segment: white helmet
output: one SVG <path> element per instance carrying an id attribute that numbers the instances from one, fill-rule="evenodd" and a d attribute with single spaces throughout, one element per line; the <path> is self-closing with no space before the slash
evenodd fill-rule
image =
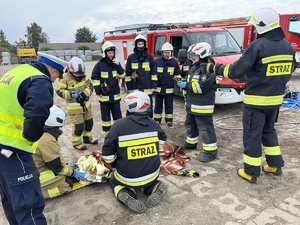
<path id="1" fill-rule="evenodd" d="M 205 58 L 209 56 L 211 56 L 212 52 L 212 48 L 211 48 L 210 44 L 209 44 L 205 42 L 199 42 L 201 43 L 197 43 L 190 46 L 188 50 L 188 54 L 190 59 L 192 59 L 194 55 L 200 55 L 198 56 L 202 59 Z"/>
<path id="2" fill-rule="evenodd" d="M 105 52 L 111 50 L 115 50 L 116 48 L 116 47 L 113 43 L 109 41 L 105 41 L 102 46 L 102 50 L 104 54 Z"/>
<path id="3" fill-rule="evenodd" d="M 146 42 L 147 42 L 147 40 L 145 36 L 141 34 L 137 35 L 135 38 L 135 42 L 139 41 L 137 40 L 142 40 Z"/>
<path id="4" fill-rule="evenodd" d="M 149 96 L 144 93 L 145 92 L 138 91 L 134 91 L 134 92 L 127 95 L 124 100 L 125 103 L 129 112 L 145 112 L 149 109 L 150 105 L 151 105 Z"/>
<path id="5" fill-rule="evenodd" d="M 67 66 L 69 72 L 76 77 L 81 77 L 85 76 L 85 65 L 82 59 L 78 57 L 73 57 L 69 62 Z"/>
<path id="6" fill-rule="evenodd" d="M 167 42 L 162 45 L 162 49 L 160 50 L 165 51 L 173 51 L 174 50 L 172 44 L 171 44 L 168 42 Z"/>
<path id="7" fill-rule="evenodd" d="M 65 119 L 66 116 L 64 111 L 59 107 L 55 105 L 53 105 L 50 109 L 50 113 L 48 118 L 45 123 L 46 126 L 51 127 L 62 127 L 64 125 Z"/>
<path id="8" fill-rule="evenodd" d="M 250 17 L 249 23 L 255 26 L 256 29 L 258 34 L 262 34 L 272 30 L 280 27 L 279 20 L 279 15 L 274 9 L 270 8 L 261 8 L 256 11 L 254 15 Z"/>

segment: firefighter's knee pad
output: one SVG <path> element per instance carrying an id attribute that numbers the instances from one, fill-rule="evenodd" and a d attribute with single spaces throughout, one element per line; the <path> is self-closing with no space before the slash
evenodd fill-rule
<path id="1" fill-rule="evenodd" d="M 85 123 L 85 130 L 87 131 L 91 131 L 93 127 L 93 118 L 86 120 Z"/>
<path id="2" fill-rule="evenodd" d="M 81 136 L 84 130 L 84 124 L 83 123 L 81 124 L 75 124 L 74 127 L 74 135 L 79 136 Z"/>

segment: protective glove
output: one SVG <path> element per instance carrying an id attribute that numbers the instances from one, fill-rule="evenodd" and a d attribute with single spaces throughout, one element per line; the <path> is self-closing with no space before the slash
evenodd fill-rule
<path id="1" fill-rule="evenodd" d="M 88 175 L 84 172 L 80 171 L 81 170 L 77 167 L 78 168 L 75 168 L 72 176 L 79 181 L 85 181 L 87 176 Z"/>
<path id="2" fill-rule="evenodd" d="M 106 95 L 110 93 L 111 89 L 106 83 L 102 83 L 101 85 L 101 89 L 104 95 L 105 94 Z"/>
<path id="3" fill-rule="evenodd" d="M 182 89 L 186 88 L 187 84 L 187 82 L 185 81 L 179 81 L 178 80 L 177 85 L 180 89 Z"/>
<path id="4" fill-rule="evenodd" d="M 77 99 L 79 96 L 80 95 L 80 91 L 71 91 L 70 95 L 71 97 L 72 98 Z"/>
<path id="5" fill-rule="evenodd" d="M 81 92 L 80 90 L 79 95 L 76 99 L 77 102 L 82 104 L 89 100 L 89 98 L 82 90 Z"/>

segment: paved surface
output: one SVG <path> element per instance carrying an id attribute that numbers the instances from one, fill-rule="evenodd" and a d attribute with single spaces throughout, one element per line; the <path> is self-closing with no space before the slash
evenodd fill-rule
<path id="1" fill-rule="evenodd" d="M 200 173 L 200 178 L 190 178 L 171 176 L 163 178 L 169 189 L 168 193 L 160 206 L 149 210 L 144 215 L 134 215 L 116 201 L 108 184 L 93 185 L 56 199 L 47 201 L 45 212 L 49 225 L 107 225 L 111 224 L 128 225 L 215 225 L 235 225 L 239 224 L 252 225 L 276 225 L 287 224 L 300 225 L 300 125 L 288 124 L 294 122 L 300 122 L 300 111 L 284 111 L 280 113 L 278 129 L 279 138 L 285 160 L 284 176 L 276 177 L 264 175 L 260 178 L 257 185 L 251 185 L 236 177 L 236 169 L 242 165 L 242 155 L 243 149 L 242 145 L 241 116 L 241 104 L 217 106 L 215 117 L 216 130 L 220 149 L 218 161 L 207 164 L 198 162 L 198 151 L 187 153 L 191 158 L 187 166 L 196 170 Z M 165 127 L 170 141 L 179 144 L 183 143 L 185 134 L 184 121 L 185 114 L 182 99 L 175 99 L 175 128 L 171 129 Z M 67 160 L 76 159 L 82 154 L 72 149 L 70 139 L 71 127 L 68 123 L 64 130 L 64 134 L 60 140 L 64 156 Z M 300 79 L 296 78 L 291 83 L 291 88 L 300 90 Z M 98 125 L 94 129 L 96 135 L 100 138 L 100 148 L 103 142 L 103 136 Z M 99 123 L 99 105 L 94 101 L 95 121 Z M 1 208 L 0 210 L 0 225 L 7 225 Z M 60 99 L 56 98 L 58 104 L 64 105 Z M 94 148 L 90 147 L 89 151 Z"/>

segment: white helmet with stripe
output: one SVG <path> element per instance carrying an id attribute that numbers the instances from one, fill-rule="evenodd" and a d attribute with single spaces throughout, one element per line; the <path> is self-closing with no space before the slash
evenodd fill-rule
<path id="1" fill-rule="evenodd" d="M 113 50 L 114 51 L 116 50 L 116 46 L 110 41 L 105 41 L 102 46 L 102 51 L 105 58 L 105 52 Z"/>
<path id="2" fill-rule="evenodd" d="M 125 103 L 127 108 L 128 112 L 134 113 L 134 112 L 138 113 L 145 112 L 149 109 L 150 105 L 151 105 L 149 96 L 144 93 L 145 92 L 138 91 L 134 91 L 126 96 L 124 100 Z"/>
<path id="3" fill-rule="evenodd" d="M 141 34 L 137 35 L 135 38 L 135 42 L 139 41 L 137 40 L 142 40 L 146 42 L 147 42 L 147 40 L 145 36 Z"/>
<path id="4" fill-rule="evenodd" d="M 190 59 L 195 55 L 199 55 L 200 58 L 203 59 L 207 57 L 211 56 L 212 52 L 212 48 L 211 48 L 210 44 L 209 44 L 205 42 L 199 42 L 201 43 L 197 43 L 190 46 L 188 50 L 188 54 Z"/>
<path id="5" fill-rule="evenodd" d="M 78 57 L 73 57 L 69 62 L 67 67 L 69 72 L 76 77 L 84 77 L 85 75 L 85 65 L 82 59 Z"/>
<path id="6" fill-rule="evenodd" d="M 64 111 L 59 107 L 55 105 L 53 105 L 50 109 L 50 113 L 48 118 L 45 123 L 45 126 L 52 127 L 63 127 L 65 122 L 66 115 Z"/>
<path id="7" fill-rule="evenodd" d="M 270 8 L 261 8 L 256 11 L 253 16 L 250 17 L 249 23 L 255 26 L 256 29 L 258 34 L 262 34 L 268 32 L 272 30 L 280 27 L 279 19 L 279 15 L 274 9 Z"/>
<path id="8" fill-rule="evenodd" d="M 162 49 L 160 50 L 165 51 L 173 51 L 174 49 L 172 44 L 168 42 L 167 42 L 162 45 Z"/>

